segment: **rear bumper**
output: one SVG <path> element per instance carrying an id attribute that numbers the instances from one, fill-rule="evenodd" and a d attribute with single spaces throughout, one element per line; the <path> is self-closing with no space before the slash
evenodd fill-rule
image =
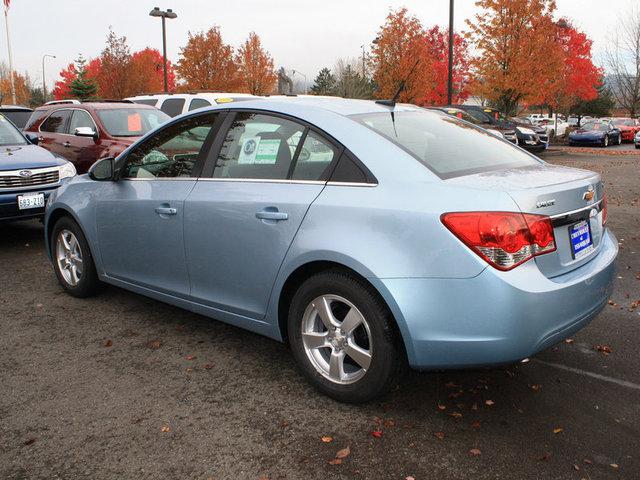
<path id="1" fill-rule="evenodd" d="M 12 221 L 43 217 L 45 210 L 44 208 L 21 210 L 18 209 L 17 196 L 22 194 L 31 193 L 45 193 L 45 203 L 50 194 L 57 186 L 55 187 L 49 187 L 41 189 L 34 188 L 30 190 L 7 192 L 0 192 L 0 222 Z"/>
<path id="2" fill-rule="evenodd" d="M 511 363 L 530 356 L 558 342 L 587 325 L 607 303 L 613 288 L 618 242 L 607 229 L 599 254 L 588 263 L 566 274 L 550 279 L 540 273 L 535 261 L 530 261 L 509 272 L 501 272 L 489 267 L 476 277 L 467 279 L 392 279 L 380 280 L 392 299 L 391 304 L 401 329 L 411 367 L 419 369 L 459 368 Z"/>

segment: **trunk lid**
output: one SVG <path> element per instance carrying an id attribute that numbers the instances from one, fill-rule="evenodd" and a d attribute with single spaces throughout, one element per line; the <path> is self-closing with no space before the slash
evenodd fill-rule
<path id="1" fill-rule="evenodd" d="M 509 194 L 522 212 L 548 216 L 553 220 L 556 251 L 535 257 L 535 261 L 543 274 L 550 278 L 566 273 L 586 263 L 598 253 L 603 233 L 602 220 L 602 208 L 603 188 L 600 175 L 590 171 L 546 164 L 525 167 L 492 171 L 450 179 L 447 183 L 484 190 L 503 191 Z M 585 239 L 585 227 L 589 228 L 592 247 L 587 247 L 574 254 L 574 248 L 572 244 L 572 232 L 575 244 Z"/>

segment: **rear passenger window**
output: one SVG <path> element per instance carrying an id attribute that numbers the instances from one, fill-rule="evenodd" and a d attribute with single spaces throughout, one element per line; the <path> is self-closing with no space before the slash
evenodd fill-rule
<path id="1" fill-rule="evenodd" d="M 354 183 L 370 183 L 367 175 L 349 155 L 345 152 L 341 156 L 336 167 L 331 176 L 330 180 L 331 182 Z"/>
<path id="2" fill-rule="evenodd" d="M 326 179 L 327 171 L 337 154 L 336 148 L 326 140 L 321 137 L 313 131 L 309 131 L 299 153 L 293 172 L 292 179 L 297 180 L 317 180 Z"/>
<path id="3" fill-rule="evenodd" d="M 191 100 L 189 107 L 189 111 L 191 111 L 200 108 L 211 106 L 211 103 L 204 99 L 198 98 L 196 98 Z"/>
<path id="4" fill-rule="evenodd" d="M 165 113 L 171 117 L 174 117 L 182 113 L 183 108 L 185 104 L 185 99 L 179 98 L 171 98 L 165 100 L 162 105 L 160 109 Z"/>
<path id="5" fill-rule="evenodd" d="M 247 113 L 238 113 L 228 131 L 220 152 L 214 173 L 214 178 L 259 179 L 268 179 L 283 180 L 289 178 L 289 172 L 305 127 L 292 121 L 278 117 L 263 114 Z"/>
<path id="6" fill-rule="evenodd" d="M 69 119 L 71 112 L 70 110 L 60 110 L 52 113 L 43 123 L 40 128 L 41 132 L 58 133 L 67 133 L 66 127 L 67 125 L 67 120 Z"/>

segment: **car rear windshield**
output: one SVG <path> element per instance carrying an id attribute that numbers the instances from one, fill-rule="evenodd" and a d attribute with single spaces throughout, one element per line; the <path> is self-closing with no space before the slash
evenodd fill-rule
<path id="1" fill-rule="evenodd" d="M 351 118 L 364 125 L 400 147 L 426 166 L 438 176 L 444 179 L 499 169 L 528 166 L 540 163 L 536 158 L 485 130 L 452 116 L 428 110 L 417 109 L 413 111 L 402 111 L 353 115 Z"/>
<path id="2" fill-rule="evenodd" d="M 609 130 L 609 126 L 603 123 L 587 123 L 582 126 L 582 130 L 593 131 L 607 131 Z"/>
<path id="3" fill-rule="evenodd" d="M 6 119 L 4 115 L 0 114 L 0 146 L 21 145 L 28 144 L 25 138 L 11 122 Z"/>
<path id="4" fill-rule="evenodd" d="M 156 109 L 142 108 L 130 107 L 132 108 L 103 109 L 97 110 L 98 116 L 109 134 L 116 137 L 134 137 L 143 135 L 171 118 L 161 111 Z"/>

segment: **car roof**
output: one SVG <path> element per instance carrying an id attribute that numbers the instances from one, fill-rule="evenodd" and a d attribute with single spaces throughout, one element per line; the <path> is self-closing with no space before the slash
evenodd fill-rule
<path id="1" fill-rule="evenodd" d="M 281 106 L 287 109 L 298 106 L 304 108 L 315 108 L 335 113 L 344 116 L 373 113 L 387 113 L 391 111 L 391 107 L 378 104 L 372 100 L 348 99 L 339 97 L 306 95 L 294 96 L 276 95 L 240 102 L 238 104 L 230 103 L 224 105 L 229 108 L 251 108 L 255 106 L 260 109 L 271 108 L 277 109 Z M 393 110 L 397 111 L 414 111 L 422 108 L 414 105 L 397 103 Z"/>

